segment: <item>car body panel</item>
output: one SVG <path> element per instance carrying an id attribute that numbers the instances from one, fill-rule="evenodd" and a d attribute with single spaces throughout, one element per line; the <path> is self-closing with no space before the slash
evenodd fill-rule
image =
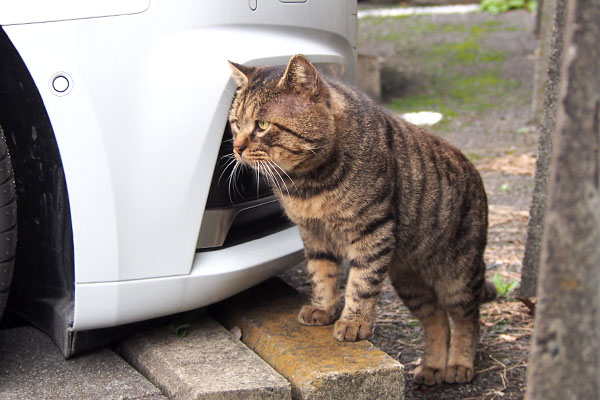
<path id="1" fill-rule="evenodd" d="M 351 45 L 335 34 L 275 25 L 257 26 L 250 25 L 214 26 L 215 20 L 191 6 L 172 18 L 180 23 L 175 27 L 156 22 L 167 17 L 153 3 L 149 11 L 138 15 L 5 27 L 6 31 L 26 63 L 42 95 L 59 145 L 69 192 L 75 245 L 76 283 L 83 283 L 138 279 L 186 274 L 190 273 L 205 201 L 212 172 L 235 85 L 230 78 L 229 59 L 250 64 L 283 63 L 292 53 L 304 53 L 317 62 L 336 62 L 341 64 L 353 56 Z M 51 87 L 51 78 L 62 71 L 69 74 L 73 88 L 67 96 L 56 96 Z M 190 19 L 194 12 L 205 20 Z"/>
<path id="2" fill-rule="evenodd" d="M 75 294 L 76 300 L 73 330 L 87 330 L 119 325 L 152 318 L 158 315 L 168 315 L 197 308 L 214 303 L 259 283 L 285 268 L 297 265 L 303 260 L 302 243 L 296 226 L 278 233 L 236 246 L 213 251 L 199 253 L 195 256 L 192 272 L 188 275 L 138 280 L 77 284 Z"/>
<path id="3" fill-rule="evenodd" d="M 190 0 L 153 0 L 149 6 L 143 1 L 133 0 L 122 5 L 112 0 L 101 7 L 91 1 L 89 9 L 69 1 L 51 2 L 58 8 L 46 14 L 28 14 L 24 8 L 0 17 L 0 23 L 25 64 L 41 96 L 58 145 L 67 187 L 73 236 L 74 268 L 74 317 L 67 329 L 73 331 L 115 326 L 197 308 L 236 293 L 270 276 L 297 259 L 302 246 L 296 227 L 255 240 L 223 249 L 198 252 L 196 248 L 209 188 L 235 88 L 227 60 L 250 65 L 285 64 L 292 54 L 303 53 L 316 63 L 339 65 L 345 80 L 353 80 L 356 47 L 356 2 L 347 0 L 311 1 L 287 4 L 278 0 L 259 0 L 254 11 L 247 1 L 221 2 Z M 57 77 L 68 88 L 64 91 L 56 85 Z M 0 14 L 10 6 L 0 1 Z"/>
<path id="4" fill-rule="evenodd" d="M 96 0 L 92 1 L 70 0 L 0 0 L 0 25 L 6 26 L 11 25 L 62 21 L 67 20 L 93 18 L 122 15 L 140 13 L 146 11 L 150 5 L 150 0 Z"/>

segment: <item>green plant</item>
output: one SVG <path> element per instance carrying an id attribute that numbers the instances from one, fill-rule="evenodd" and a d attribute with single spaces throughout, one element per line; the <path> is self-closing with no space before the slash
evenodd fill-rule
<path id="1" fill-rule="evenodd" d="M 418 327 L 420 324 L 418 320 L 411 320 L 408 322 L 408 326 L 411 327 Z"/>
<path id="2" fill-rule="evenodd" d="M 491 13 L 496 14 L 508 11 L 514 9 L 520 9 L 525 8 L 534 13 L 537 9 L 537 0 L 482 0 L 480 3 L 480 9 Z"/>
<path id="3" fill-rule="evenodd" d="M 504 297 L 508 296 L 519 284 L 521 282 L 517 280 L 509 281 L 505 281 L 503 277 L 497 273 L 493 275 L 492 280 L 500 296 Z"/>
<path id="4" fill-rule="evenodd" d="M 187 335 L 190 325 L 190 323 L 181 321 L 182 320 L 177 320 L 179 321 L 175 321 L 168 325 L 168 330 L 179 338 L 183 338 Z"/>
<path id="5" fill-rule="evenodd" d="M 471 152 L 470 152 L 466 154 L 467 159 L 472 162 L 482 160 L 483 158 L 483 156 L 477 153 Z"/>

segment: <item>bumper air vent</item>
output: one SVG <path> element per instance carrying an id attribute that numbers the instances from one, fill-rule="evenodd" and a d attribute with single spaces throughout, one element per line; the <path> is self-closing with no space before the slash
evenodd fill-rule
<path id="1" fill-rule="evenodd" d="M 257 176 L 255 171 L 247 167 L 238 167 L 235 176 L 230 177 L 234 165 L 229 156 L 233 150 L 231 129 L 228 123 L 225 129 L 212 179 L 208 198 L 196 247 L 198 251 L 227 247 L 263 237 L 287 228 L 293 225 L 285 215 L 279 203 L 273 194 L 269 186 L 262 178 L 257 181 Z"/>

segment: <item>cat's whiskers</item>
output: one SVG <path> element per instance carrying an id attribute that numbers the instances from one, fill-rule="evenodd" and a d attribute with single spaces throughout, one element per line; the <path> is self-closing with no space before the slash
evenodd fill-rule
<path id="1" fill-rule="evenodd" d="M 259 195 L 260 176 L 261 174 L 260 165 L 260 161 L 253 161 L 253 166 L 256 172 L 256 196 L 258 199 Z"/>
<path id="2" fill-rule="evenodd" d="M 285 182 L 281 176 L 277 171 L 277 170 L 273 168 L 271 164 L 271 160 L 265 160 L 264 166 L 270 174 L 271 180 L 277 187 L 280 193 L 283 193 L 283 190 L 279 181 L 277 178 L 278 176 L 281 181 L 289 197 L 289 191 Z"/>
<path id="3" fill-rule="evenodd" d="M 236 162 L 228 178 L 228 195 L 231 202 L 233 202 L 232 196 L 231 195 L 231 191 L 232 183 L 235 179 L 235 175 L 237 170 L 238 169 L 240 164 Z M 234 189 L 236 189 L 236 187 L 234 184 Z M 234 161 L 237 161 L 235 158 L 234 159 Z"/>
<path id="4" fill-rule="evenodd" d="M 231 157 L 227 162 L 220 175 L 218 179 L 218 184 L 220 184 L 221 178 L 222 178 L 224 174 L 230 166 L 237 162 L 238 161 L 234 158 L 236 157 Z"/>
<path id="5" fill-rule="evenodd" d="M 303 147 L 315 155 L 317 155 L 317 153 L 313 150 L 316 150 L 320 147 L 311 148 L 311 147 L 307 145 L 302 143 Z"/>
<path id="6" fill-rule="evenodd" d="M 271 182 L 270 175 L 268 169 L 264 163 L 264 160 L 258 160 L 257 162 L 259 166 L 259 169 L 263 176 L 266 182 L 269 183 Z"/>
<path id="7" fill-rule="evenodd" d="M 299 192 L 299 191 L 295 183 L 285 170 L 276 163 L 275 161 L 271 160 L 272 164 L 284 174 L 290 181 L 293 185 L 297 193 Z"/>
<path id="8" fill-rule="evenodd" d="M 247 164 L 240 162 L 238 163 L 239 167 L 236 172 L 234 184 L 234 188 L 235 192 L 240 196 L 243 197 L 243 195 L 239 188 L 236 184 L 239 180 L 239 174 L 241 174 L 243 170 L 249 168 L 249 166 Z"/>
<path id="9" fill-rule="evenodd" d="M 318 154 L 314 151 L 326 147 L 326 145 L 311 147 L 303 143 L 301 143 L 304 147 L 306 149 L 311 152 L 315 155 L 317 155 Z"/>
<path id="10" fill-rule="evenodd" d="M 266 160 L 261 160 L 260 162 L 262 167 L 264 170 L 264 174 L 267 179 L 268 183 L 273 187 L 274 186 L 281 191 L 281 188 L 278 181 L 276 180 L 270 167 L 265 161 Z"/>
<path id="11" fill-rule="evenodd" d="M 289 196 L 290 195 L 289 190 L 285 181 L 274 166 L 275 162 L 271 160 L 267 160 L 267 162 L 271 171 L 275 173 L 279 178 L 283 184 L 288 195 Z M 282 193 L 284 192 L 281 190 L 281 186 L 279 186 L 281 194 Z"/>
<path id="12" fill-rule="evenodd" d="M 230 152 L 224 155 L 219 158 L 218 162 L 220 162 L 224 159 L 235 159 L 233 152 Z"/>
<path id="13" fill-rule="evenodd" d="M 317 155 L 315 151 L 313 151 L 315 150 L 306 145 L 303 145 L 304 147 L 315 155 Z"/>

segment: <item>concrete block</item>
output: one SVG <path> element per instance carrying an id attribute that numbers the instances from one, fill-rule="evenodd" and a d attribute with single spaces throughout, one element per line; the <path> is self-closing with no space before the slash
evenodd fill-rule
<path id="1" fill-rule="evenodd" d="M 242 341 L 292 384 L 292 394 L 294 399 L 392 399 L 397 400 L 403 398 L 404 379 L 402 374 L 403 366 L 367 341 L 348 343 L 339 342 L 332 337 L 332 326 L 303 326 L 297 320 L 297 315 L 303 303 L 302 297 L 293 289 L 279 279 L 274 278 L 237 296 L 211 307 L 208 311 L 228 328 L 239 327 L 242 333 Z"/>
<path id="2" fill-rule="evenodd" d="M 379 57 L 365 54 L 358 54 L 356 67 L 357 69 L 357 85 L 360 89 L 371 97 L 375 101 L 381 101 L 381 63 Z"/>
<path id="3" fill-rule="evenodd" d="M 172 399 L 194 400 L 199 399 L 221 400 L 238 399 L 250 400 L 269 399 L 291 399 L 291 391 L 289 383 L 242 343 L 208 315 L 205 314 L 189 326 L 186 337 L 180 338 L 171 330 L 166 327 L 158 327 L 131 337 L 119 344 L 116 349 L 122 356 Z"/>
<path id="4" fill-rule="evenodd" d="M 166 400 L 159 390 L 112 351 L 106 349 L 65 360 L 56 345 L 43 333 L 30 327 L 0 330 L 0 400 L 43 400 L 64 399 L 110 400 L 123 399 Z"/>

